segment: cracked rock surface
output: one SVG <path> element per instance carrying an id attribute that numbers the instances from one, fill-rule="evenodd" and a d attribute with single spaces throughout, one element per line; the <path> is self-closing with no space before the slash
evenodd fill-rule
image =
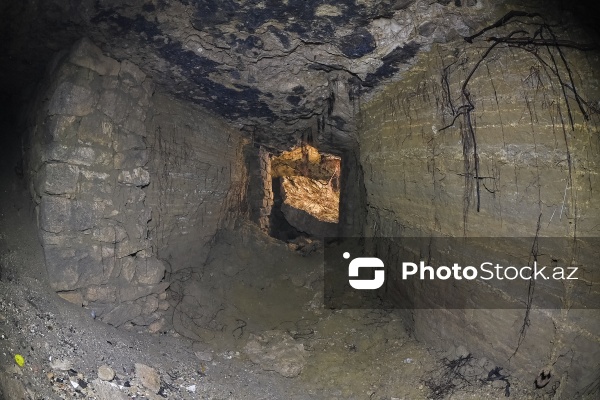
<path id="1" fill-rule="evenodd" d="M 2 32 L 10 39 L 2 44 L 2 53 L 12 62 L 3 64 L 0 70 L 0 81 L 17 92 L 41 72 L 53 52 L 66 48 L 82 36 L 87 36 L 107 54 L 119 61 L 129 60 L 166 90 L 222 116 L 244 128 L 263 144 L 273 147 L 287 147 L 309 132 L 321 148 L 344 148 L 353 143 L 354 115 L 357 110 L 359 97 L 365 97 L 381 84 L 390 81 L 409 66 L 420 51 L 428 50 L 432 43 L 446 42 L 468 34 L 484 18 L 494 14 L 496 5 L 483 0 L 456 1 L 384 0 L 358 0 L 329 3 L 318 0 L 254 1 L 213 0 L 203 1 L 182 0 L 116 1 L 112 0 L 71 2 L 64 0 L 52 0 L 42 2 L 12 3 L 1 6 L 6 24 Z M 109 74 L 115 66 L 106 64 L 101 72 Z M 86 102 L 76 104 L 78 108 L 88 107 Z"/>

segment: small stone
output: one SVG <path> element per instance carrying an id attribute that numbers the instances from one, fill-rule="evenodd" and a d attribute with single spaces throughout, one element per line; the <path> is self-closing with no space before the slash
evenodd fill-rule
<path id="1" fill-rule="evenodd" d="M 464 358 L 468 357 L 470 353 L 469 352 L 466 348 L 465 346 L 461 345 L 456 348 L 456 358 Z"/>
<path id="2" fill-rule="evenodd" d="M 98 368 L 98 378 L 104 381 L 111 381 L 115 376 L 115 371 L 107 365 L 103 365 Z"/>
<path id="3" fill-rule="evenodd" d="M 114 383 L 105 382 L 98 379 L 91 382 L 92 386 L 95 390 L 97 394 L 99 400 L 126 400 L 130 398 L 127 395 L 119 390 L 119 386 Z"/>
<path id="4" fill-rule="evenodd" d="M 495 389 L 505 388 L 506 386 L 506 382 L 503 380 L 494 380 L 496 381 L 492 381 L 492 387 L 497 388 Z"/>
<path id="5" fill-rule="evenodd" d="M 166 323 L 165 319 L 164 318 L 160 318 L 160 319 L 150 324 L 148 328 L 149 333 L 157 333 L 161 331 L 164 327 Z"/>
<path id="6" fill-rule="evenodd" d="M 70 361 L 61 359 L 55 359 L 50 363 L 50 367 L 54 370 L 63 371 L 67 371 L 72 369 L 72 364 Z"/>
<path id="7" fill-rule="evenodd" d="M 168 301 L 164 300 L 163 300 L 159 302 L 158 310 L 159 309 L 161 311 L 165 311 L 169 309 L 170 305 Z"/>
<path id="8" fill-rule="evenodd" d="M 59 292 L 57 293 L 60 297 L 69 302 L 77 305 L 80 306 L 82 305 L 84 300 L 82 294 L 77 291 L 66 291 L 64 292 Z"/>
<path id="9" fill-rule="evenodd" d="M 135 367 L 136 377 L 143 386 L 157 394 L 160 389 L 160 377 L 155 369 L 143 364 L 137 363 L 136 362 Z"/>
<path id="10" fill-rule="evenodd" d="M 293 338 L 283 331 L 274 330 L 265 332 L 260 335 L 251 334 L 249 340 L 244 349 L 252 362 L 261 366 L 264 370 L 275 371 L 285 377 L 291 378 L 299 375 L 302 371 L 305 365 L 306 352 L 302 344 L 295 342 Z"/>

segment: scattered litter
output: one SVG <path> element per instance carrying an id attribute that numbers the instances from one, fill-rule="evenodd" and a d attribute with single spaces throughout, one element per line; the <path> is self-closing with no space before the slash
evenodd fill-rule
<path id="1" fill-rule="evenodd" d="M 409 364 L 413 362 L 413 359 L 411 358 L 407 358 L 402 361 L 406 364 Z"/>
<path id="2" fill-rule="evenodd" d="M 19 367 L 23 367 L 25 363 L 24 357 L 22 355 L 18 354 L 17 353 L 14 357 L 16 363 Z"/>

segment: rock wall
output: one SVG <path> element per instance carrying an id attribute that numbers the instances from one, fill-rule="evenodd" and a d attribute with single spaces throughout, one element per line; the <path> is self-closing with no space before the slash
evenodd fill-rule
<path id="1" fill-rule="evenodd" d="M 270 226 L 270 216 L 274 201 L 272 186 L 271 161 L 271 157 L 268 151 L 262 147 L 257 147 L 249 144 L 245 150 L 245 157 L 248 170 L 248 185 L 247 194 L 250 220 L 256 223 L 262 231 L 269 232 Z"/>
<path id="2" fill-rule="evenodd" d="M 176 100 L 167 94 L 156 94 L 152 99 L 152 114 L 147 121 L 149 156 L 148 168 L 151 179 L 146 191 L 147 195 L 146 203 L 153 209 L 153 219 L 149 222 L 150 240 L 158 257 L 166 263 L 168 272 L 174 273 L 186 269 L 192 269 L 203 264 L 218 229 L 234 222 L 236 217 L 245 214 L 247 183 L 244 161 L 244 143 L 239 133 L 223 121 L 210 115 L 199 106 Z"/>
<path id="3" fill-rule="evenodd" d="M 240 139 L 236 133 L 214 118 L 201 113 L 197 108 L 186 106 L 167 96 L 154 94 L 154 85 L 139 68 L 126 60 L 120 62 L 104 56 L 88 39 L 82 39 L 68 52 L 57 54 L 28 111 L 28 133 L 25 143 L 25 169 L 32 195 L 36 202 L 41 241 L 44 251 L 50 286 L 67 300 L 89 306 L 103 321 L 116 326 L 128 324 L 147 326 L 156 332 L 165 324 L 161 312 L 167 310 L 165 271 L 191 265 L 170 256 L 182 244 L 201 262 L 201 250 L 230 210 L 231 203 L 239 200 L 242 175 L 239 153 Z"/>
<path id="4" fill-rule="evenodd" d="M 340 190 L 338 234 L 343 237 L 358 237 L 363 235 L 365 230 L 365 223 L 367 214 L 366 205 L 366 194 L 364 182 L 364 176 L 359 156 L 355 150 L 348 150 L 341 156 Z"/>
<path id="5" fill-rule="evenodd" d="M 365 235 L 379 237 L 436 236 L 528 237 L 543 236 L 569 237 L 598 236 L 600 224 L 600 198 L 594 193 L 600 189 L 598 175 L 600 156 L 598 100 L 600 96 L 599 54 L 570 47 L 540 47 L 534 52 L 513 42 L 511 46 L 485 39 L 490 36 L 506 38 L 510 33 L 497 27 L 471 43 L 461 40 L 446 46 L 434 46 L 430 52 L 422 54 L 400 83 L 389 86 L 361 107 L 359 135 L 360 161 L 364 174 L 367 210 Z M 597 393 L 600 376 L 596 363 L 600 357 L 599 313 L 592 303 L 589 309 L 553 310 L 532 308 L 528 310 L 441 309 L 413 310 L 406 315 L 417 338 L 444 348 L 463 345 L 474 354 L 487 357 L 511 371 L 515 378 L 531 384 L 542 369 L 552 370 L 551 390 L 568 398 Z M 552 40 L 588 43 L 588 38 L 575 29 L 558 28 Z M 597 268 L 592 268 L 586 284 L 588 296 L 597 296 L 600 277 Z M 428 297 L 429 302 L 443 304 L 443 292 L 436 298 L 425 287 L 414 291 L 415 296 Z M 522 24 L 512 20 L 527 33 L 539 22 L 525 18 Z M 560 288 L 564 309 L 571 306 L 568 288 Z M 465 299 L 487 294 L 483 293 L 465 293 Z M 588 259 L 587 266 L 597 266 L 596 260 Z"/>

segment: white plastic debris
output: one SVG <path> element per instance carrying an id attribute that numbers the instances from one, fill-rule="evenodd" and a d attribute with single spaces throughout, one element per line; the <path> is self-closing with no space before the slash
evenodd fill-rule
<path id="1" fill-rule="evenodd" d="M 411 358 L 407 358 L 403 360 L 404 363 L 409 364 L 413 362 L 413 359 Z"/>
<path id="2" fill-rule="evenodd" d="M 189 385 L 191 386 L 187 386 L 186 389 L 190 392 L 194 393 L 196 390 L 196 385 Z"/>

